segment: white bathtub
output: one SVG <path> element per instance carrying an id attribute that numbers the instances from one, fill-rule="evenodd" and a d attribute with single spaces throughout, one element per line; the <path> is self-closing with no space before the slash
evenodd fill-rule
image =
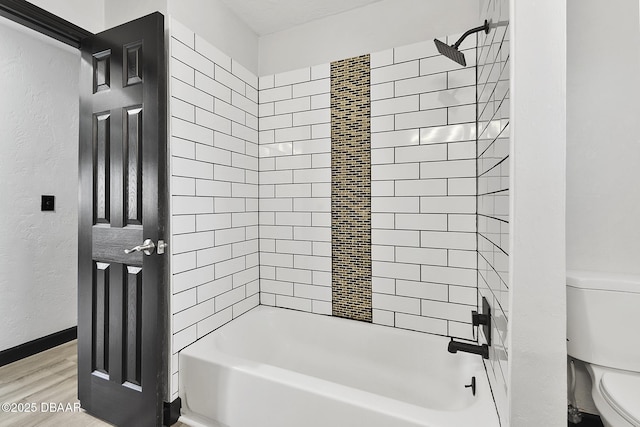
<path id="1" fill-rule="evenodd" d="M 499 425 L 481 356 L 459 353 L 447 353 L 447 338 L 337 318 L 263 306 L 259 306 L 184 349 L 180 354 L 180 396 L 182 400 L 182 414 L 180 421 L 192 426 L 243 427 L 457 427 L 469 425 L 492 427 Z M 470 383 L 473 375 L 476 379 L 476 397 L 465 385 Z"/>

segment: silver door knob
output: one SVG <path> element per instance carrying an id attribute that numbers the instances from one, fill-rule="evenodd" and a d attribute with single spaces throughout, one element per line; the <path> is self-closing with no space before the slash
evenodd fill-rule
<path id="1" fill-rule="evenodd" d="M 124 250 L 125 254 L 129 254 L 133 252 L 138 252 L 142 251 L 145 255 L 149 256 L 153 254 L 155 250 L 155 245 L 151 239 L 147 239 L 142 243 L 144 244 L 140 245 L 134 247 L 130 249 L 126 249 Z"/>

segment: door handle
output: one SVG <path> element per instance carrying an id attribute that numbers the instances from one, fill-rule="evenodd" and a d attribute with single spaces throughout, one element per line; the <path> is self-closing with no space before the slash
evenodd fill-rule
<path id="1" fill-rule="evenodd" d="M 135 252 L 143 251 L 145 255 L 149 256 L 153 254 L 157 247 L 157 254 L 160 255 L 164 254 L 166 249 L 169 245 L 163 240 L 158 240 L 158 245 L 156 246 L 151 239 L 146 239 L 143 244 L 134 247 L 130 249 L 124 249 L 125 254 L 129 254 Z"/>
<path id="2" fill-rule="evenodd" d="M 152 255 L 154 252 L 156 247 L 152 240 L 151 239 L 147 239 L 142 243 L 144 244 L 136 246 L 130 249 L 126 249 L 124 250 L 125 254 L 129 254 L 133 252 L 138 252 L 143 251 L 144 254 L 148 256 Z"/>

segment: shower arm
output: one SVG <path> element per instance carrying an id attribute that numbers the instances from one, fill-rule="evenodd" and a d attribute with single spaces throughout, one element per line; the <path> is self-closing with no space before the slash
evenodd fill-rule
<path id="1" fill-rule="evenodd" d="M 474 33 L 478 32 L 483 31 L 487 34 L 489 33 L 490 25 L 489 23 L 486 19 L 483 26 L 478 26 L 480 27 L 473 28 L 465 32 L 454 45 L 451 46 L 455 49 L 459 49 L 458 48 L 465 38 Z"/>

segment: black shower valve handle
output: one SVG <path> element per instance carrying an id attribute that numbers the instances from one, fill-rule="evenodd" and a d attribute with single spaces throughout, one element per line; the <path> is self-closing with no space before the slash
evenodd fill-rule
<path id="1" fill-rule="evenodd" d="M 475 338 L 475 328 L 478 327 L 483 326 L 484 337 L 486 341 L 489 346 L 491 345 L 491 337 L 492 333 L 491 328 L 492 321 L 491 316 L 491 307 L 486 297 L 482 297 L 482 303 L 480 307 L 483 313 L 473 310 L 472 313 L 472 329 Z"/>
<path id="2" fill-rule="evenodd" d="M 489 315 L 485 314 L 479 314 L 477 311 L 473 310 L 472 313 L 472 326 L 474 326 L 487 325 L 489 321 Z"/>
<path id="3" fill-rule="evenodd" d="M 472 310 L 472 335 L 475 340 L 476 338 L 476 327 L 480 326 L 481 325 L 487 325 L 488 323 L 488 318 L 489 316 L 485 314 L 479 314 L 476 310 Z"/>

